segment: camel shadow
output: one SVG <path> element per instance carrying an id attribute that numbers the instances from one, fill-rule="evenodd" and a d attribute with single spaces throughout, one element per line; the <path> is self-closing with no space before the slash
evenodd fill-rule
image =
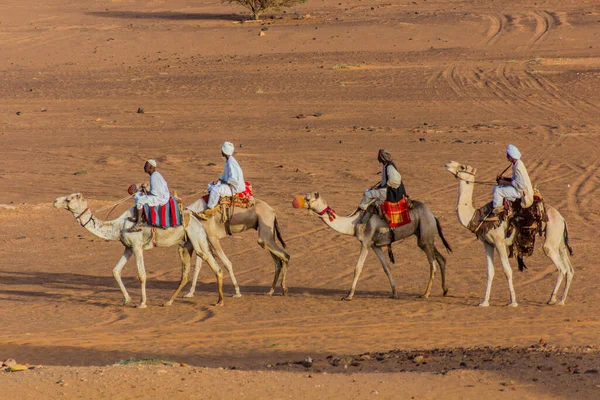
<path id="1" fill-rule="evenodd" d="M 127 11 L 106 11 L 102 12 L 89 12 L 84 14 L 97 17 L 110 18 L 135 19 L 177 20 L 182 21 L 205 20 L 239 21 L 246 20 L 247 16 L 240 15 L 232 13 L 230 14 L 193 13 L 169 12 L 149 12 Z"/>

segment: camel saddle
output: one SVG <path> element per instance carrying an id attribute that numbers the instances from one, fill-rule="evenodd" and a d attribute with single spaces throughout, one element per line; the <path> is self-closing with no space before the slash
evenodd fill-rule
<path id="1" fill-rule="evenodd" d="M 542 236 L 545 232 L 546 226 L 548 219 L 542 194 L 535 188 L 533 204 L 527 208 L 522 208 L 520 199 L 510 202 L 504 199 L 504 210 L 498 215 L 498 219 L 494 221 L 487 221 L 486 218 L 492 214 L 493 210 L 491 202 L 476 210 L 467 228 L 478 236 L 482 236 L 501 225 L 504 221 L 508 221 L 508 228 L 506 233 L 506 237 L 510 237 L 515 229 L 516 234 L 512 244 L 509 248 L 509 257 L 517 256 L 519 258 L 528 257 L 533 253 L 536 235 Z"/>

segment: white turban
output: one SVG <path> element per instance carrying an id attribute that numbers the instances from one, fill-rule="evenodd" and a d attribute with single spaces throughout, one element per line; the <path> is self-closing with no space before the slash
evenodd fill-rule
<path id="1" fill-rule="evenodd" d="M 519 159 L 521 158 L 521 154 L 517 147 L 511 144 L 512 145 L 508 145 L 506 151 L 509 156 L 514 159 Z"/>
<path id="2" fill-rule="evenodd" d="M 222 145 L 222 149 L 223 154 L 230 156 L 233 155 L 235 147 L 234 146 L 231 142 L 227 142 L 227 141 Z"/>
<path id="3" fill-rule="evenodd" d="M 146 161 L 147 163 L 156 168 L 157 166 L 157 164 L 155 160 L 154 159 L 150 159 Z"/>

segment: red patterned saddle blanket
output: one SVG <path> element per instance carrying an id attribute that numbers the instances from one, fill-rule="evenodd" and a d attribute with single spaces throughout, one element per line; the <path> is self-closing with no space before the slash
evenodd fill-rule
<path id="1" fill-rule="evenodd" d="M 245 182 L 245 190 L 230 197 L 228 196 L 219 198 L 219 205 L 229 206 L 233 205 L 234 207 L 249 208 L 253 207 L 254 205 L 253 189 L 251 184 L 249 182 Z M 202 197 L 205 202 L 208 202 L 209 195 L 208 194 Z"/>
<path id="2" fill-rule="evenodd" d="M 410 213 L 410 201 L 405 196 L 403 199 L 397 202 L 384 201 L 380 207 L 382 214 L 389 224 L 390 228 L 394 228 L 402 226 L 411 222 Z"/>

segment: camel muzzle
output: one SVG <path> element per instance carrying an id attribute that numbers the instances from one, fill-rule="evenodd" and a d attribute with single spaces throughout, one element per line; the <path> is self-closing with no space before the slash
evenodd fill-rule
<path id="1" fill-rule="evenodd" d="M 305 208 L 306 204 L 305 199 L 301 196 L 299 196 L 295 198 L 294 199 L 292 202 L 292 206 L 295 208 Z"/>

